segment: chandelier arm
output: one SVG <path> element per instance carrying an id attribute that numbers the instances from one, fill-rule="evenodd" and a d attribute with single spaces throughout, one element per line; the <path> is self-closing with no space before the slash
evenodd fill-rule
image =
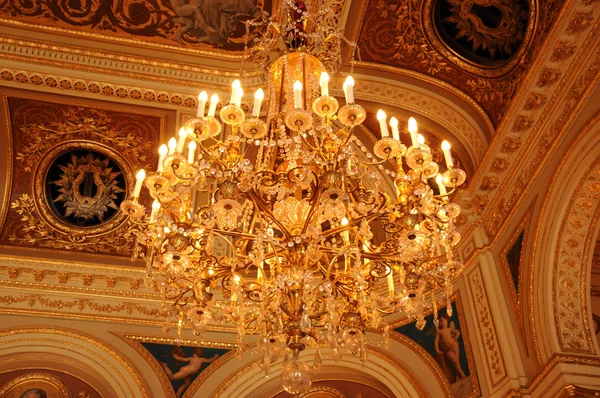
<path id="1" fill-rule="evenodd" d="M 376 166 L 384 164 L 387 161 L 391 161 L 392 158 L 390 156 L 391 152 L 387 150 L 386 157 L 380 161 L 374 162 L 364 162 L 359 160 L 359 163 L 366 166 Z"/>
<path id="2" fill-rule="evenodd" d="M 312 219 L 313 215 L 315 212 L 319 202 L 321 194 L 323 190 L 322 184 L 319 184 L 312 203 L 306 218 L 306 220 L 303 226 L 302 230 L 302 234 L 305 234 L 309 225 L 311 219 Z M 318 177 L 314 171 L 313 172 L 317 180 L 316 180 L 318 183 Z"/>
<path id="3" fill-rule="evenodd" d="M 353 126 L 349 127 L 349 131 L 345 133 L 345 126 L 342 130 L 338 131 L 338 133 L 347 134 L 347 136 L 344 142 L 339 147 L 335 154 L 334 159 L 336 159 L 336 165 L 339 164 L 337 160 L 343 148 L 345 148 L 348 143 L 353 135 L 354 126 L 352 125 Z"/>
<path id="4" fill-rule="evenodd" d="M 308 142 L 304 136 L 305 135 L 301 133 L 297 135 L 301 138 L 301 139 L 305 145 L 306 145 L 321 157 L 321 159 L 325 161 L 325 159 L 319 149 L 315 147 Z M 308 131 L 311 129 L 307 130 Z"/>
<path id="5" fill-rule="evenodd" d="M 261 199 L 253 189 L 248 191 L 248 194 L 258 208 L 268 215 L 271 221 L 275 223 L 288 239 L 292 236 L 289 232 L 281 223 L 275 216 L 262 199 Z"/>
<path id="6" fill-rule="evenodd" d="M 135 225 L 140 226 L 150 226 L 154 224 L 149 222 L 144 222 L 136 221 L 133 215 L 135 212 L 135 210 L 131 209 L 130 209 L 127 214 L 127 221 L 128 221 Z"/>
<path id="7" fill-rule="evenodd" d="M 196 139 L 193 140 L 197 142 L 199 147 L 203 153 L 204 153 L 218 165 L 223 173 L 226 169 L 226 165 L 219 159 L 210 154 L 206 148 L 200 140 Z M 214 145 L 219 145 L 220 143 L 221 142 L 216 142 L 218 143 Z"/>

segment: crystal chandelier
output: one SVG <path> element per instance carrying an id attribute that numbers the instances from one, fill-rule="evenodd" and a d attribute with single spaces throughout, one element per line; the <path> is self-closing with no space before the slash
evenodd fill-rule
<path id="1" fill-rule="evenodd" d="M 262 114 L 264 90 L 256 90 L 251 114 L 241 109 L 243 93 L 239 80 L 234 81 L 230 101 L 218 110 L 219 96 L 200 93 L 197 117 L 187 122 L 176 137 L 160 147 L 157 171 L 148 175 L 140 169 L 132 196 L 120 206 L 139 230 L 133 258 L 144 257 L 148 270 L 148 281 L 160 287 L 165 310 L 170 314 L 165 326 L 170 327 L 173 317 L 179 333 L 188 326 L 201 339 L 207 327 L 216 324 L 236 324 L 239 344 L 244 335 L 259 335 L 257 350 L 263 355 L 260 365 L 267 375 L 273 362 L 283 359 L 282 377 L 285 390 L 298 395 L 311 386 L 311 368 L 300 360 L 302 350 L 316 348 L 314 368 L 321 366 L 320 348 L 330 348 L 334 359 L 339 359 L 343 349 L 366 360 L 367 330 L 384 332 L 378 343 L 385 344 L 390 330 L 382 316 L 402 310 L 423 329 L 427 293 L 444 286 L 446 297 L 450 297 L 453 278 L 463 265 L 453 259 L 453 248 L 461 238 L 453 224 L 461 209 L 449 200 L 454 190 L 466 180 L 465 172 L 454 166 L 448 142 L 442 144 L 447 169 L 441 173 L 413 118 L 407 122 L 412 145 L 401 144 L 397 118 L 388 119 L 381 109 L 377 114 L 382 138 L 370 150 L 356 137 L 357 127 L 366 119 L 366 111 L 354 101 L 352 76 L 347 77 L 344 84 L 345 106 L 329 94 L 329 77 L 323 63 L 338 64 L 343 36 L 325 23 L 329 12 L 316 6 L 309 15 L 302 3 L 284 0 L 277 15 L 283 23 L 271 18 L 246 23 L 267 28 L 250 49 L 260 48 L 253 57 L 268 63 L 266 115 Z M 149 216 L 138 198 L 144 185 L 154 200 Z M 383 192 L 383 177 L 388 175 L 394 180 L 395 192 Z M 275 49 L 281 53 L 273 62 L 266 54 Z M 436 300 L 432 292 L 433 315 L 437 318 Z"/>

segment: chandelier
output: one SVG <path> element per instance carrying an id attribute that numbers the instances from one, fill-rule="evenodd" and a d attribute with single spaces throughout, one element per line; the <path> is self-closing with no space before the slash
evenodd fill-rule
<path id="1" fill-rule="evenodd" d="M 320 349 L 328 349 L 337 361 L 344 349 L 366 361 L 367 344 L 387 344 L 389 329 L 383 316 L 402 310 L 422 330 L 429 307 L 425 298 L 429 291 L 437 323 L 435 290 L 444 287 L 448 300 L 452 290 L 452 280 L 463 264 L 453 259 L 453 248 L 461 238 L 453 224 L 461 209 L 449 199 L 466 178 L 465 172 L 454 166 L 448 142 L 442 143 L 446 169 L 441 173 L 413 118 L 407 120 L 411 144 L 400 142 L 399 120 L 377 111 L 381 137 L 370 149 L 355 136 L 366 117 L 366 110 L 354 101 L 354 79 L 348 75 L 343 85 L 345 105 L 329 94 L 329 76 L 324 65 L 339 65 L 343 35 L 326 23 L 330 11 L 318 6 L 310 14 L 301 3 L 284 0 L 277 16 L 283 23 L 271 18 L 246 23 L 249 27 L 265 26 L 267 31 L 255 39 L 253 59 L 266 63 L 268 99 L 260 88 L 255 93 L 251 111 L 242 109 L 243 90 L 238 79 L 233 82 L 230 100 L 218 110 L 219 96 L 200 93 L 197 115 L 180 129 L 177 137 L 160 147 L 157 172 L 139 171 L 132 196 L 120 206 L 139 230 L 133 257 L 144 257 L 148 271 L 147 281 L 160 287 L 165 310 L 169 313 L 164 330 L 176 324 L 179 334 L 188 327 L 201 339 L 209 325 L 235 324 L 240 344 L 244 335 L 259 335 L 257 349 L 262 355 L 260 365 L 267 375 L 272 364 L 281 359 L 284 390 L 297 395 L 311 386 L 311 368 L 299 358 L 306 348 L 316 348 L 313 369 L 322 364 Z M 143 185 L 154 200 L 149 214 L 138 200 Z M 377 343 L 367 338 L 367 330 L 384 333 Z M 393 182 L 395 193 L 384 190 L 385 178 Z M 274 61 L 267 55 L 275 50 L 281 54 Z"/>

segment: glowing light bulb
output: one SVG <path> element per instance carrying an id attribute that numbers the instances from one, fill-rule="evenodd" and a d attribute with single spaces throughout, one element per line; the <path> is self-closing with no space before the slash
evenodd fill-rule
<path id="1" fill-rule="evenodd" d="M 169 150 L 168 154 L 170 155 L 174 153 L 177 146 L 177 140 L 173 137 L 169 140 L 168 145 Z"/>
<path id="2" fill-rule="evenodd" d="M 377 117 L 378 121 L 379 121 L 382 138 L 386 138 L 389 137 L 389 133 L 386 120 L 387 117 L 385 112 L 384 111 L 380 109 L 377 113 Z"/>
<path id="3" fill-rule="evenodd" d="M 293 86 L 294 94 L 294 99 L 295 109 L 302 109 L 302 91 L 303 87 L 301 82 L 299 81 L 295 81 Z"/>
<path id="4" fill-rule="evenodd" d="M 219 101 L 219 98 L 217 94 L 213 94 L 210 98 L 210 103 L 209 107 L 208 116 L 213 117 L 214 117 L 216 110 L 217 105 Z"/>
<path id="5" fill-rule="evenodd" d="M 451 147 L 450 143 L 448 141 L 444 140 L 441 145 L 442 150 L 444 154 L 446 164 L 447 168 L 452 168 L 454 165 L 451 153 L 450 151 Z"/>
<path id="6" fill-rule="evenodd" d="M 157 172 L 162 172 L 163 170 L 163 163 L 164 159 L 168 153 L 169 149 L 168 149 L 167 145 L 163 144 L 159 147 L 159 159 L 158 161 Z"/>
<path id="7" fill-rule="evenodd" d="M 179 130 L 178 135 L 178 139 L 177 143 L 176 150 L 177 153 L 181 153 L 184 149 L 185 143 L 187 136 L 187 132 L 185 128 L 181 127 Z"/>
<path id="8" fill-rule="evenodd" d="M 198 96 L 198 100 L 197 117 L 203 117 L 204 115 L 206 103 L 208 99 L 207 93 L 203 90 Z"/>
<path id="9" fill-rule="evenodd" d="M 397 119 L 398 118 L 392 117 L 389 122 L 392 129 L 392 136 L 395 140 L 400 141 L 399 129 L 398 128 L 399 123 Z"/>
<path id="10" fill-rule="evenodd" d="M 321 95 L 324 96 L 329 96 L 328 85 L 330 79 L 328 74 L 326 73 L 328 72 L 322 72 L 321 76 L 320 77 L 320 81 Z"/>
<path id="11" fill-rule="evenodd" d="M 140 194 L 143 182 L 146 176 L 145 170 L 144 169 L 140 169 L 136 175 L 136 184 L 135 184 L 132 196 L 135 198 L 138 198 Z"/>
<path id="12" fill-rule="evenodd" d="M 437 174 L 436 178 L 436 182 L 438 186 L 440 193 L 440 195 L 446 195 L 447 193 L 447 191 L 445 186 L 443 183 L 443 177 L 441 174 Z"/>
<path id="13" fill-rule="evenodd" d="M 418 146 L 418 127 L 416 119 L 412 117 L 410 117 L 408 121 L 408 128 L 411 138 L 411 142 L 414 147 Z"/>
<path id="14" fill-rule="evenodd" d="M 354 102 L 354 95 L 353 90 L 355 83 L 353 78 L 349 75 L 346 79 L 343 85 L 343 89 L 347 105 L 348 104 L 353 104 Z"/>
<path id="15" fill-rule="evenodd" d="M 261 87 L 255 92 L 254 97 L 254 103 L 252 115 L 254 117 L 259 117 L 260 114 L 261 104 L 264 98 L 264 92 Z"/>

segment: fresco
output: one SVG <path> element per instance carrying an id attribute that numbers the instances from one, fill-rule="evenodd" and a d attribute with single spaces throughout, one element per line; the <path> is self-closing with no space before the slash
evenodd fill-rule
<path id="1" fill-rule="evenodd" d="M 243 50 L 244 46 L 245 20 L 259 18 L 263 11 L 271 12 L 272 0 L 163 0 L 129 1 L 118 0 L 106 1 L 76 2 L 48 0 L 31 1 L 7 0 L 0 2 L 0 16 L 29 24 L 34 30 L 39 25 L 50 27 L 75 30 L 81 34 L 90 33 L 101 36 L 135 38 L 160 44 L 192 46 L 201 45 L 216 47 L 228 50 Z"/>
<path id="2" fill-rule="evenodd" d="M 461 318 L 455 301 L 451 304 L 453 308 L 450 315 L 445 307 L 438 311 L 438 328 L 433 325 L 433 313 L 425 317 L 426 325 L 422 331 L 416 328 L 415 322 L 397 327 L 395 331 L 409 337 L 426 350 L 435 360 L 442 370 L 451 386 L 456 398 L 475 397 L 480 395 L 476 392 L 479 390 L 472 360 L 469 360 L 470 352 L 470 346 L 465 336 L 466 332 L 461 327 Z"/>
<path id="3" fill-rule="evenodd" d="M 215 361 L 230 351 L 226 349 L 183 346 L 179 346 L 167 344 L 147 343 L 142 342 L 141 344 L 161 366 L 170 382 L 177 398 L 182 397 L 185 392 L 198 376 L 210 366 Z"/>

